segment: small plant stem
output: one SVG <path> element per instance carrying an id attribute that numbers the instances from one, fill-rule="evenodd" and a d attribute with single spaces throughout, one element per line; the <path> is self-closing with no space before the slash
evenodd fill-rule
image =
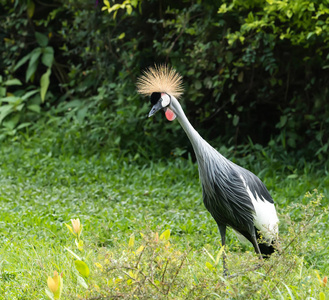
<path id="1" fill-rule="evenodd" d="M 146 280 L 150 282 L 152 286 L 154 286 L 157 290 L 158 292 L 164 294 L 155 284 L 152 280 L 149 280 L 151 279 L 147 277 Z"/>
<path id="2" fill-rule="evenodd" d="M 185 260 L 186 260 L 188 253 L 192 250 L 187 251 L 189 252 L 185 252 L 185 255 L 182 260 L 180 265 L 177 269 L 175 275 L 174 275 L 172 280 L 168 287 L 166 294 L 167 295 L 168 295 L 172 286 L 182 267 Z"/>
<path id="3" fill-rule="evenodd" d="M 145 246 L 141 252 L 136 263 L 135 268 L 137 269 L 139 264 L 141 260 L 141 258 L 147 246 L 146 244 Z"/>
<path id="4" fill-rule="evenodd" d="M 164 281 L 164 277 L 166 272 L 169 260 L 169 258 L 167 258 L 165 267 L 164 272 L 163 272 L 161 281 L 163 282 Z"/>

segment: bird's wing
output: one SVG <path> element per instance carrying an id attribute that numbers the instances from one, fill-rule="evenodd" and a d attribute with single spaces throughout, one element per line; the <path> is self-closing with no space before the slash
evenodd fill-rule
<path id="1" fill-rule="evenodd" d="M 239 167 L 239 176 L 243 182 L 244 186 L 249 189 L 255 198 L 257 198 L 257 194 L 259 196 L 260 200 L 265 201 L 267 201 L 271 203 L 274 203 L 273 199 L 270 194 L 263 182 L 255 175 L 251 172 L 241 167 Z"/>
<path id="2" fill-rule="evenodd" d="M 208 189 L 204 186 L 203 187 L 204 204 L 216 221 L 216 222 L 231 226 L 239 231 L 240 230 L 253 227 L 253 223 L 255 212 L 254 207 L 239 173 L 233 168 L 227 167 L 225 173 L 220 170 L 215 170 L 215 174 L 213 184 L 213 192 L 209 193 Z"/>
<path id="3" fill-rule="evenodd" d="M 261 231 L 264 236 L 269 242 L 276 238 L 278 231 L 278 222 L 279 222 L 273 200 L 270 194 L 265 186 L 259 178 L 248 170 L 242 169 L 242 173 L 239 174 L 245 186 L 247 192 L 255 210 L 254 219 L 254 225 L 257 230 Z"/>

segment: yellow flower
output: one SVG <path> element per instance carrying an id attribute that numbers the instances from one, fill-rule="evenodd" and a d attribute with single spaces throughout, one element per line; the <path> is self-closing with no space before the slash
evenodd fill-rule
<path id="1" fill-rule="evenodd" d="M 50 290 L 53 294 L 55 294 L 59 287 L 59 276 L 57 271 L 54 271 L 54 277 L 52 277 L 48 276 L 47 283 Z"/>
<path id="2" fill-rule="evenodd" d="M 54 299 L 60 299 L 61 294 L 62 290 L 63 284 L 62 274 L 59 275 L 57 271 L 54 271 L 54 276 L 52 277 L 48 276 L 47 283 L 49 289 L 53 295 Z"/>
<path id="3" fill-rule="evenodd" d="M 77 234 L 78 238 L 80 236 L 82 229 L 82 224 L 81 226 L 79 218 L 75 219 L 71 219 L 71 221 L 74 233 Z"/>

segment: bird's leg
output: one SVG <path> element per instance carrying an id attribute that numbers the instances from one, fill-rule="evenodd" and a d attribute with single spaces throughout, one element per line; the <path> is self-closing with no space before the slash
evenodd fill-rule
<path id="1" fill-rule="evenodd" d="M 257 238 L 255 233 L 254 231 L 251 235 L 251 240 L 255 250 L 258 255 L 260 260 L 261 260 L 262 263 L 263 261 L 263 257 L 258 244 L 257 242 Z"/>
<path id="2" fill-rule="evenodd" d="M 226 228 L 226 226 L 224 225 L 218 225 L 219 231 L 220 231 L 222 246 L 225 246 Z M 223 274 L 225 278 L 228 274 L 228 270 L 226 264 L 226 256 L 225 249 L 224 247 L 223 256 Z"/>

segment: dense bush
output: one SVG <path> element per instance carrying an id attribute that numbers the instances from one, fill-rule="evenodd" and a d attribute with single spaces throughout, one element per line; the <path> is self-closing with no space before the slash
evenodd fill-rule
<path id="1" fill-rule="evenodd" d="M 164 2 L 131 0 L 117 6 L 108 1 L 58 1 L 50 4 L 29 0 L 2 1 L 1 25 L 0 64 L 0 118 L 2 138 L 17 134 L 17 130 L 28 127 L 40 117 L 48 117 L 47 112 L 77 121 L 95 144 L 113 143 L 122 151 L 134 149 L 140 155 L 166 155 L 174 149 L 174 153 L 181 155 L 189 146 L 177 123 L 167 124 L 157 116 L 151 120 L 147 120 L 148 102 L 136 94 L 135 82 L 142 69 L 154 63 L 170 63 L 184 76 L 185 90 L 183 105 L 190 120 L 207 139 L 220 141 L 235 146 L 253 141 L 264 145 L 269 144 L 279 152 L 293 152 L 296 158 L 326 159 L 329 145 L 328 60 L 328 34 L 329 6 L 321 1 L 222 1 L 216 5 L 211 1 L 168 1 Z"/>

